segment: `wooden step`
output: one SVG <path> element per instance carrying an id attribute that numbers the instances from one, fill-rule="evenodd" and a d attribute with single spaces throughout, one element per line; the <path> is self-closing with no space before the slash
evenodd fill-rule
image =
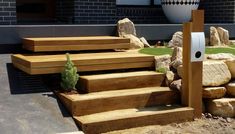
<path id="1" fill-rule="evenodd" d="M 175 106 L 155 106 L 157 107 L 141 108 L 136 108 L 119 110 L 93 114 L 84 116 L 74 116 L 75 121 L 76 121 L 82 130 L 87 134 L 98 134 L 111 131 L 125 129 L 136 127 L 140 127 L 150 125 L 163 125 L 171 123 L 177 123 L 185 121 L 192 121 L 194 116 L 193 111 L 194 111 L 192 108 Z"/>
<path id="2" fill-rule="evenodd" d="M 117 49 L 128 49 L 130 46 L 130 39 L 122 38 L 123 37 L 105 36 L 91 36 L 89 37 L 60 37 L 40 38 L 24 38 L 23 41 L 23 48 L 32 51 L 37 52 L 56 51 L 68 51 L 87 50 L 98 50 Z"/>
<path id="3" fill-rule="evenodd" d="M 154 56 L 147 55 L 138 53 L 137 51 L 131 51 L 129 52 L 113 52 L 101 53 L 79 54 L 70 54 L 70 57 L 73 62 L 78 69 L 79 72 L 94 71 L 98 71 L 113 70 L 118 69 L 139 68 L 154 67 Z M 66 58 L 65 54 L 53 55 L 32 55 L 14 54 L 16 55 L 12 55 L 12 62 L 14 66 L 27 73 L 32 75 L 35 74 L 46 74 L 61 73 L 64 68 L 65 62 L 66 64 Z"/>
<path id="4" fill-rule="evenodd" d="M 122 90 L 106 91 L 100 92 L 96 92 L 87 94 L 83 94 L 67 95 L 62 93 L 58 94 L 59 97 L 71 113 L 72 115 L 76 115 L 77 116 L 90 114 L 107 111 L 121 109 L 138 107 L 142 107 L 158 105 L 173 104 L 179 102 L 179 94 L 177 91 L 173 91 L 167 87 L 150 87 L 146 88 L 128 89 Z"/>
<path id="5" fill-rule="evenodd" d="M 157 86 L 161 86 L 162 83 L 165 77 L 165 74 L 159 73 L 158 73 L 155 71 L 139 71 L 137 72 L 115 73 L 107 74 L 91 75 L 85 76 L 81 76 L 79 80 L 79 85 L 78 89 L 85 90 L 83 91 L 90 92 L 106 91 L 111 90 L 128 89 L 135 88 L 150 87 Z"/>

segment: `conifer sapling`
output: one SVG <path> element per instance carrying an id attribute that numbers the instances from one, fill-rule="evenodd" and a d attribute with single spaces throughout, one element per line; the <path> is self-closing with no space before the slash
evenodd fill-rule
<path id="1" fill-rule="evenodd" d="M 77 69 L 74 65 L 74 64 L 71 60 L 68 53 L 66 53 L 67 63 L 66 61 L 65 67 L 62 73 L 61 74 L 61 79 L 62 79 L 61 83 L 61 87 L 65 90 L 67 91 L 76 90 L 76 88 L 75 87 L 79 78 L 79 75 L 77 73 Z"/>

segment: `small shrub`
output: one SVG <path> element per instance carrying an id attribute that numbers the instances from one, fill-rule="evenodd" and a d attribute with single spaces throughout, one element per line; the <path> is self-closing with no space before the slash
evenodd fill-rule
<path id="1" fill-rule="evenodd" d="M 61 80 L 62 80 L 60 85 L 61 85 L 62 88 L 66 91 L 76 90 L 76 88 L 75 87 L 79 78 L 79 75 L 77 73 L 77 68 L 75 67 L 73 62 L 71 61 L 68 53 L 66 53 L 67 63 L 66 61 L 65 67 L 62 73 L 61 74 Z"/>

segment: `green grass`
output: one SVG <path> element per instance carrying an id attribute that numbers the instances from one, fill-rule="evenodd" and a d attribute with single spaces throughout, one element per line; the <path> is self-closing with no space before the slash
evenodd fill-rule
<path id="1" fill-rule="evenodd" d="M 143 48 L 145 49 L 141 49 L 139 52 L 144 54 L 155 55 L 155 56 L 168 54 L 171 55 L 173 51 L 171 48 Z M 225 53 L 230 53 L 235 55 L 235 49 L 227 48 L 206 48 L 206 54 L 210 54 Z"/>
<path id="2" fill-rule="evenodd" d="M 234 55 L 235 55 L 235 49 L 227 48 L 206 48 L 206 54 L 211 54 L 224 53 L 230 53 Z"/>
<path id="3" fill-rule="evenodd" d="M 168 54 L 171 55 L 173 51 L 171 48 L 143 48 L 145 49 L 141 49 L 139 52 L 144 54 L 155 55 L 155 56 Z"/>
<path id="4" fill-rule="evenodd" d="M 235 45 L 230 45 L 230 47 L 235 48 Z"/>

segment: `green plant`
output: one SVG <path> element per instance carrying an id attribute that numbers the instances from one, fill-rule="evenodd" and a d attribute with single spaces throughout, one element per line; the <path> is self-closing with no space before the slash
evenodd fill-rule
<path id="1" fill-rule="evenodd" d="M 61 87 L 65 90 L 67 91 L 76 90 L 76 88 L 75 87 L 79 78 L 79 75 L 77 73 L 77 68 L 75 67 L 73 62 L 71 61 L 68 53 L 66 53 L 67 63 L 66 61 L 65 67 L 62 73 L 61 74 L 61 79 L 62 79 L 61 83 Z"/>
<path id="2" fill-rule="evenodd" d="M 158 67 L 156 71 L 160 73 L 165 73 L 169 70 L 168 69 L 164 67 L 160 67 L 159 69 Z"/>

